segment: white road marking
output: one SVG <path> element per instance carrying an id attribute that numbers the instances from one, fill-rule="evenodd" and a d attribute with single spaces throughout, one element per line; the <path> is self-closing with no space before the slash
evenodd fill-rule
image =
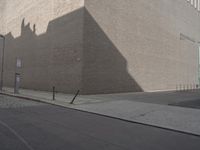
<path id="1" fill-rule="evenodd" d="M 0 124 L 6 128 L 20 140 L 29 150 L 34 150 L 23 137 L 22 137 L 13 129 L 7 125 L 7 124 L 0 120 Z"/>

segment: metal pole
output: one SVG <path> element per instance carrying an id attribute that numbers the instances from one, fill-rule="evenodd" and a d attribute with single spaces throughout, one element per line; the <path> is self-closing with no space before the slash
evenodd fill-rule
<path id="1" fill-rule="evenodd" d="M 70 103 L 70 104 L 74 104 L 74 102 L 80 91 L 79 89 L 77 92 Z"/>
<path id="2" fill-rule="evenodd" d="M 53 100 L 55 100 L 55 86 L 53 86 Z"/>
<path id="3" fill-rule="evenodd" d="M 20 80 L 20 74 L 19 73 L 15 73 L 15 83 L 14 92 L 15 94 L 19 94 Z"/>
<path id="4" fill-rule="evenodd" d="M 2 57 L 2 61 L 1 65 L 2 63 L 1 70 L 1 80 L 0 83 L 1 81 L 0 85 L 0 89 L 2 92 L 3 88 L 3 82 L 4 68 L 4 58 L 5 44 L 5 37 L 2 35 L 0 35 L 1 38 L 3 38 L 3 44 Z"/>

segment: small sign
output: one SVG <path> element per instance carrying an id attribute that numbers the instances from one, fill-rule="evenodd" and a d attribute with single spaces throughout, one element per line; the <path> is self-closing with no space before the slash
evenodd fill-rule
<path id="1" fill-rule="evenodd" d="M 17 59 L 16 66 L 17 68 L 21 68 L 22 66 L 22 64 L 21 59 Z"/>

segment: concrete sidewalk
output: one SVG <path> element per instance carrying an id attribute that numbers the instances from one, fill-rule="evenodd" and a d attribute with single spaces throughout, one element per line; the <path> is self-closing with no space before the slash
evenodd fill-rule
<path id="1" fill-rule="evenodd" d="M 76 109 L 99 114 L 113 117 L 131 121 L 160 127 L 194 134 L 200 136 L 200 109 L 196 109 L 186 108 L 166 105 L 172 103 L 190 100 L 194 100 L 199 98 L 199 91 L 193 92 L 181 92 L 183 93 L 175 92 L 147 93 L 137 93 L 133 94 L 129 93 L 125 94 L 119 94 L 97 95 L 89 95 L 85 96 L 80 94 L 73 105 L 69 104 L 75 95 L 73 95 L 58 93 L 56 95 L 56 99 L 54 102 L 52 99 L 52 92 L 46 92 L 29 90 L 21 89 L 19 94 L 13 94 L 13 89 L 9 88 L 4 88 L 4 92 L 2 94 L 39 101 L 60 106 Z"/>

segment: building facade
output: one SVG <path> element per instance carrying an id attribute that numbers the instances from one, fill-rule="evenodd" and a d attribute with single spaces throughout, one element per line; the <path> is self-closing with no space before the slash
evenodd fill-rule
<path id="1" fill-rule="evenodd" d="M 106 0 L 4 0 L 0 0 L 1 11 L 0 16 L 0 33 L 5 35 L 6 39 L 4 70 L 4 86 L 14 87 L 14 76 L 16 72 L 20 74 L 22 88 L 50 91 L 54 85 L 58 91 L 68 93 L 73 93 L 80 89 L 82 94 L 114 93 L 121 92 L 141 92 L 174 90 L 178 87 L 183 86 L 187 86 L 192 87 L 198 84 L 199 70 L 200 17 L 200 0 Z M 17 66 L 20 60 L 21 66 Z M 0 58 L 2 58 L 2 50 Z"/>

